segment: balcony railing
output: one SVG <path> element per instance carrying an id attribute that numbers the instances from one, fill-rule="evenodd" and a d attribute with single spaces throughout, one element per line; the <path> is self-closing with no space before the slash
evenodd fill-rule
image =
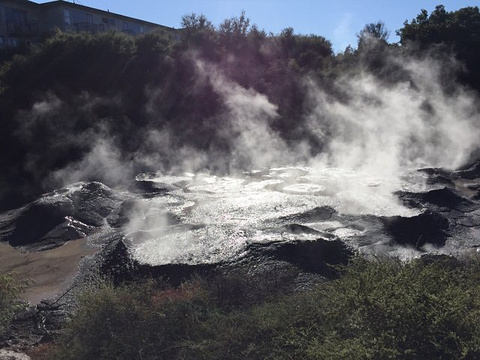
<path id="1" fill-rule="evenodd" d="M 69 31 L 74 31 L 78 33 L 80 32 L 99 33 L 114 30 L 117 28 L 114 26 L 110 26 L 103 23 L 95 24 L 88 22 L 77 22 L 79 23 L 74 23 L 73 25 L 66 27 L 65 31 L 66 30 Z"/>

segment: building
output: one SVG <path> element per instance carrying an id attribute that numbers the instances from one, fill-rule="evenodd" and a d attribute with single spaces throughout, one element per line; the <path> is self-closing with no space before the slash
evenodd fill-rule
<path id="1" fill-rule="evenodd" d="M 49 34 L 58 29 L 65 32 L 88 32 L 93 34 L 110 31 L 118 31 L 132 35 L 136 35 L 157 30 L 161 30 L 170 34 L 175 40 L 179 40 L 179 33 L 176 29 L 114 13 L 65 1 L 53 1 L 41 4 L 26 0 L 0 0 L 0 48 L 12 48 L 37 42 L 44 36 Z"/>

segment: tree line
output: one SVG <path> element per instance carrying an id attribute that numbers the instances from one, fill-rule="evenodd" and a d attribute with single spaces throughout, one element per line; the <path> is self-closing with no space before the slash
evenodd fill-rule
<path id="1" fill-rule="evenodd" d="M 108 137 L 126 160 L 133 155 L 157 151 L 145 145 L 147 133 L 161 129 L 169 129 L 171 148 L 187 145 L 192 149 L 227 154 L 232 151 L 232 143 L 219 131 L 225 119 L 225 103 L 210 82 L 200 80 L 196 62 L 201 61 L 211 64 L 229 80 L 266 96 L 279 109 L 269 125 L 288 144 L 306 140 L 313 155 L 322 152 L 323 144 L 306 129 L 304 115 L 312 105 L 309 101 L 304 79 L 312 79 L 330 96 L 345 102 L 349 99 L 334 85 L 341 77 L 351 77 L 366 71 L 386 83 L 409 81 L 409 75 L 393 59 L 422 58 L 434 54 L 437 58 L 456 57 L 461 66 L 445 69 L 449 77 L 476 91 L 480 91 L 480 13 L 478 7 L 468 7 L 449 12 L 440 4 L 430 14 L 425 10 L 398 30 L 400 44 L 388 44 L 388 29 L 382 22 L 367 24 L 358 34 L 357 47 L 335 54 L 331 42 L 319 35 L 296 34 L 293 28 L 286 28 L 278 34 L 269 34 L 252 24 L 244 12 L 215 26 L 204 15 L 190 14 L 182 17 L 181 41 L 175 41 L 162 32 L 149 33 L 135 38 L 116 32 L 95 35 L 58 32 L 41 43 L 3 63 L 0 70 L 0 116 L 3 136 L 0 145 L 0 209 L 4 210 L 21 204 L 58 185 L 51 178 L 51 173 L 81 159 L 92 147 L 91 139 L 97 136 Z M 159 154 L 164 170 L 173 167 L 172 158 Z M 135 163 L 136 170 L 154 170 L 144 163 Z M 212 167 L 209 171 L 224 171 Z"/>

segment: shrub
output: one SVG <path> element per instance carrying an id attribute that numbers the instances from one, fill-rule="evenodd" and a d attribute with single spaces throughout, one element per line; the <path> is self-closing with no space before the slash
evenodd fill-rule
<path id="1" fill-rule="evenodd" d="M 161 284 L 153 282 L 148 282 L 138 285 L 134 284 L 115 288 L 111 283 L 104 283 L 94 290 L 87 291 L 81 295 L 78 308 L 63 336 L 60 348 L 53 356 L 58 359 L 146 359 L 171 358 L 177 347 L 179 340 L 189 336 L 190 331 L 203 316 L 202 311 L 209 308 L 203 304 L 208 300 L 204 293 L 196 288 L 196 283 L 185 284 L 177 289 L 167 288 Z"/>
<path id="2" fill-rule="evenodd" d="M 323 338 L 308 349 L 308 354 L 313 358 L 338 359 L 366 359 L 371 358 L 394 359 L 463 359 L 478 358 L 480 347 L 480 294 L 478 262 L 462 263 L 446 257 L 432 262 L 426 262 L 420 259 L 407 263 L 392 259 L 369 261 L 362 259 L 357 259 L 352 266 L 346 267 L 344 275 L 338 280 L 330 283 L 318 290 L 321 300 L 319 308 L 319 316 L 323 319 L 322 330 Z"/>
<path id="3" fill-rule="evenodd" d="M 225 292 L 216 292 L 214 284 L 198 278 L 175 289 L 149 282 L 115 288 L 107 284 L 94 291 L 87 292 L 81 297 L 80 306 L 60 343 L 61 351 L 56 355 L 57 359 L 312 359 L 474 359 L 480 358 L 480 267 L 477 261 L 462 262 L 445 257 L 428 261 L 420 259 L 406 263 L 393 259 L 355 259 L 351 265 L 341 268 L 342 276 L 336 280 L 321 284 L 313 290 L 287 294 L 279 292 L 272 296 L 265 296 L 261 302 L 250 302 L 248 306 L 224 300 Z M 258 291 L 258 286 L 252 282 L 252 287 L 242 286 L 243 291 Z"/>
<path id="4" fill-rule="evenodd" d="M 27 281 L 18 281 L 12 273 L 4 273 L 0 275 L 0 335 L 6 331 L 12 319 L 14 318 L 18 311 L 22 310 L 25 306 L 25 304 L 19 300 L 18 296 L 27 284 Z"/>

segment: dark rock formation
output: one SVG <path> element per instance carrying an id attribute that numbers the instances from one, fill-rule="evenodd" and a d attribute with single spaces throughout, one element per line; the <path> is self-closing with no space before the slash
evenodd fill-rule
<path id="1" fill-rule="evenodd" d="M 280 220 L 285 221 L 297 222 L 296 221 L 302 222 L 323 221 L 331 219 L 337 211 L 331 207 L 327 206 L 320 206 L 322 207 L 317 207 L 311 210 L 299 214 L 295 214 L 280 218 Z"/>
<path id="2" fill-rule="evenodd" d="M 10 223 L 12 229 L 11 233 L 1 240 L 8 241 L 13 246 L 17 246 L 24 245 L 40 241 L 43 236 L 65 221 L 65 217 L 73 215 L 74 209 L 70 201 L 63 199 L 59 201 L 49 202 L 37 201 L 28 205 L 24 208 L 19 210 L 14 222 Z"/>
<path id="3" fill-rule="evenodd" d="M 398 216 L 390 217 L 386 217 L 382 219 L 387 233 L 391 236 L 396 243 L 403 245 L 412 245 L 418 249 L 428 243 L 438 247 L 444 246 L 449 235 L 448 233 L 449 223 L 447 219 L 440 215 L 429 211 L 427 211 L 416 216 L 410 217 L 402 217 Z"/>
<path id="4" fill-rule="evenodd" d="M 294 265 L 303 271 L 311 273 L 315 273 L 327 277 L 335 277 L 336 271 L 333 266 L 342 264 L 346 265 L 353 254 L 353 250 L 340 240 L 332 240 L 319 239 L 311 241 L 275 242 L 267 244 L 254 244 L 250 245 L 247 251 L 258 254 L 260 253 L 268 257 L 288 262 Z"/>
<path id="5" fill-rule="evenodd" d="M 105 219 L 112 211 L 118 203 L 118 198 L 110 188 L 99 182 L 90 182 L 83 185 L 79 190 L 72 193 L 71 198 L 75 210 L 74 213 L 74 217 L 78 220 L 88 225 L 97 226 L 103 225 Z"/>
<path id="6" fill-rule="evenodd" d="M 478 208 L 479 206 L 458 194 L 455 190 L 448 188 L 441 188 L 421 193 L 401 192 L 397 192 L 397 196 L 403 201 L 405 205 L 415 208 L 422 208 L 426 206 L 433 208 L 438 211 L 442 211 L 447 212 L 452 210 L 456 210 L 464 213 L 472 211 Z"/>
<path id="7" fill-rule="evenodd" d="M 456 178 L 469 179 L 473 179 L 480 178 L 480 159 L 475 162 L 460 170 L 453 173 Z"/>
<path id="8" fill-rule="evenodd" d="M 103 225 L 106 217 L 110 214 L 120 200 L 111 189 L 97 182 L 75 184 L 71 187 L 47 194 L 38 200 L 23 207 L 0 215 L 0 241 L 8 242 L 13 246 L 21 246 L 32 245 L 32 250 L 42 250 L 61 245 L 67 241 L 84 237 L 88 234 L 93 232 L 95 228 Z"/>
<path id="9" fill-rule="evenodd" d="M 156 196 L 157 195 L 166 193 L 177 189 L 177 187 L 154 180 L 158 176 L 154 173 L 145 173 L 137 176 L 135 180 L 130 184 L 129 189 L 132 193 L 142 194 L 146 197 Z"/>
<path id="10" fill-rule="evenodd" d="M 0 348 L 8 348 L 12 350 L 23 350 L 44 342 L 48 342 L 58 335 L 62 328 L 68 320 L 72 310 L 71 304 L 68 305 L 61 301 L 44 300 L 36 306 L 31 306 L 19 313 L 10 325 L 7 332 L 0 336 Z"/>
<path id="11" fill-rule="evenodd" d="M 218 264 L 200 264 L 196 265 L 186 264 L 170 264 L 154 266 L 146 264 L 142 264 L 132 258 L 129 252 L 128 248 L 123 239 L 119 239 L 112 243 L 103 251 L 104 255 L 104 260 L 101 265 L 101 273 L 107 276 L 116 284 L 132 281 L 136 279 L 153 278 L 164 278 L 171 286 L 176 286 L 195 275 L 202 275 L 207 276 L 213 272 L 216 268 Z"/>
<path id="12" fill-rule="evenodd" d="M 124 201 L 115 209 L 112 212 L 107 218 L 107 222 L 113 227 L 118 228 L 128 223 L 129 219 L 130 213 L 135 210 L 136 207 L 139 206 L 140 202 L 138 199 L 128 199 Z"/>

